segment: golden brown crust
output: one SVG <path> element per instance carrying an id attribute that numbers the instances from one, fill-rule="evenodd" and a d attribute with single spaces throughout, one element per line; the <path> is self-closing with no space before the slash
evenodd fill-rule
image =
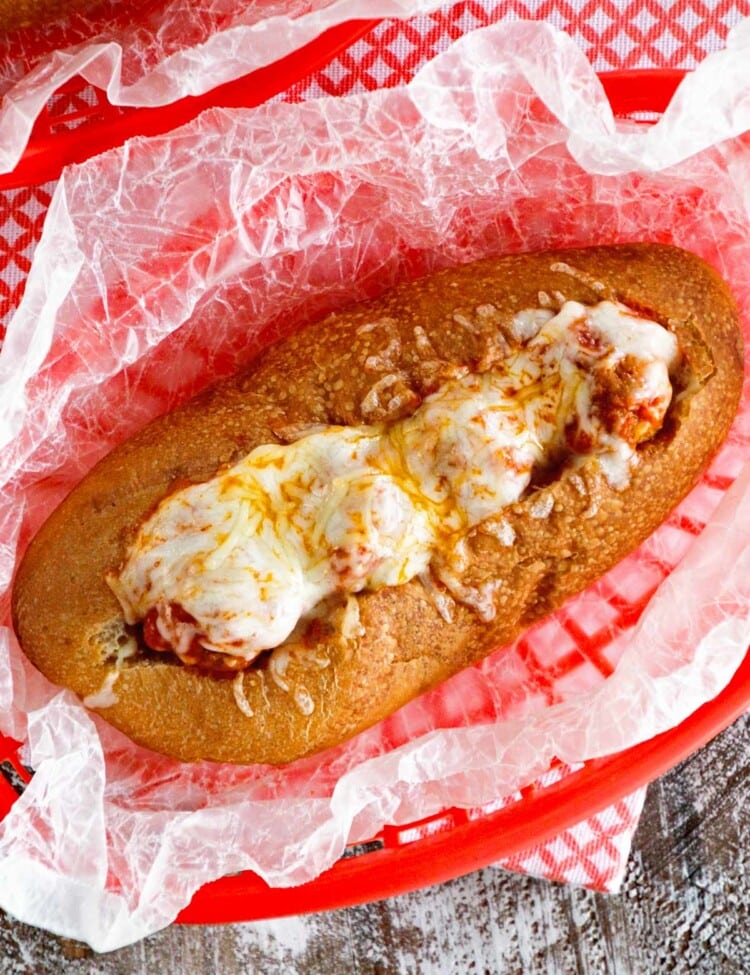
<path id="1" fill-rule="evenodd" d="M 674 330 L 701 385 L 672 408 L 665 432 L 638 449 L 641 459 L 625 492 L 612 491 L 595 461 L 585 463 L 574 477 L 568 471 L 541 492 L 552 496 L 551 510 L 542 518 L 532 496 L 503 512 L 516 537 L 512 545 L 503 544 L 488 524 L 473 531 L 468 540 L 470 558 L 461 581 L 474 587 L 494 583 L 495 620 L 485 624 L 466 605 L 454 604 L 454 622 L 446 623 L 420 582 L 356 596 L 363 634 L 342 636 L 339 612 L 313 653 L 291 654 L 283 688 L 262 671 L 248 671 L 242 685 L 253 716 L 248 718 L 236 704 L 231 681 L 214 679 L 161 659 L 125 664 L 114 688 L 118 702 L 100 713 L 138 742 L 181 759 L 283 763 L 341 742 L 497 647 L 603 574 L 655 529 L 695 482 L 727 432 L 738 403 L 744 362 L 735 306 L 726 286 L 706 264 L 684 251 L 656 245 L 629 245 L 494 259 L 443 272 L 397 288 L 380 299 L 330 317 L 267 350 L 248 370 L 155 421 L 104 459 L 54 513 L 35 538 L 17 575 L 13 606 L 16 629 L 26 654 L 49 678 L 86 696 L 99 690 L 112 667 L 101 647 L 112 639 L 102 635 L 120 616 L 118 604 L 104 581 L 105 573 L 119 564 L 135 528 L 176 479 L 205 480 L 261 443 L 281 441 L 307 422 L 354 424 L 397 416 L 445 380 L 456 364 L 485 364 L 500 353 L 496 339 L 519 309 L 538 306 L 540 291 L 590 303 L 614 296 Z M 306 690 L 315 706 L 309 715 L 295 703 L 295 692 Z M 550 268 L 562 261 L 576 272 Z"/>
<path id="2" fill-rule="evenodd" d="M 102 0 L 0 0 L 0 29 L 11 30 L 33 26 L 45 25 L 68 17 L 75 12 L 84 12 L 101 4 Z"/>

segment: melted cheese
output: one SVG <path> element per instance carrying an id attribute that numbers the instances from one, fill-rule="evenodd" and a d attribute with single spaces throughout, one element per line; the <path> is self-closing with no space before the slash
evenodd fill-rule
<path id="1" fill-rule="evenodd" d="M 567 301 L 558 313 L 533 308 L 516 316 L 515 327 L 525 342 L 513 356 L 492 371 L 468 374 L 449 381 L 422 402 L 411 416 L 390 425 L 320 428 L 288 445 L 261 445 L 233 467 L 205 483 L 188 487 L 167 497 L 141 528 L 120 571 L 109 580 L 129 623 L 135 623 L 156 607 L 158 631 L 180 654 L 197 638 L 205 649 L 250 659 L 284 642 L 300 621 L 330 594 L 399 585 L 417 576 L 424 577 L 436 552 L 522 497 L 535 471 L 566 459 L 566 433 L 575 422 L 615 488 L 626 485 L 636 443 L 617 434 L 600 408 L 602 383 L 627 359 L 629 381 L 617 400 L 619 410 L 649 407 L 648 436 L 657 430 L 673 395 L 669 375 L 677 360 L 677 343 L 669 331 L 608 301 L 590 307 Z M 187 622 L 170 608 L 177 604 L 193 619 Z M 283 668 L 272 678 L 284 681 Z"/>

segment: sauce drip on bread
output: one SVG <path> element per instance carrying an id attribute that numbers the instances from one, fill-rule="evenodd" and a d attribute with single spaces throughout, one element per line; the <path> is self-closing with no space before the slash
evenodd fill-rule
<path id="1" fill-rule="evenodd" d="M 560 310 L 528 309 L 515 316 L 520 345 L 501 363 L 451 379 L 422 401 L 409 417 L 387 424 L 321 428 L 287 445 L 263 445 L 209 481 L 170 493 L 140 528 L 119 570 L 108 578 L 130 624 L 144 622 L 144 639 L 155 650 L 173 651 L 185 664 L 231 674 L 251 664 L 263 651 L 279 646 L 327 596 L 402 584 L 427 571 L 436 553 L 449 549 L 471 529 L 522 498 L 536 475 L 595 455 L 612 488 L 625 489 L 638 445 L 660 429 L 672 396 L 671 374 L 679 362 L 678 342 L 669 331 L 617 304 L 605 301 L 589 306 L 567 301 Z"/>

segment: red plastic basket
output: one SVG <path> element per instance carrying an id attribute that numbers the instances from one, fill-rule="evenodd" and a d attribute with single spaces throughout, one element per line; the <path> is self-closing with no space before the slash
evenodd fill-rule
<path id="1" fill-rule="evenodd" d="M 385 829 L 369 843 L 351 848 L 339 862 L 313 882 L 294 888 L 270 888 L 252 872 L 227 877 L 203 886 L 177 920 L 185 923 L 209 923 L 242 921 L 341 907 L 379 899 L 449 879 L 518 853 L 557 834 L 596 813 L 662 774 L 719 733 L 750 706 L 750 652 L 728 687 L 675 728 L 627 751 L 586 763 L 581 768 L 548 785 L 533 785 L 495 811 L 451 809 L 426 821 Z M 371 27 L 373 22 L 361 22 L 331 31 L 295 55 L 252 76 L 252 82 L 234 82 L 200 98 L 186 100 L 163 109 L 119 110 L 99 102 L 82 119 L 86 132 L 69 139 L 69 125 L 56 135 L 54 127 L 67 119 L 43 119 L 18 170 L 0 181 L 0 189 L 54 178 L 65 164 L 120 143 L 130 135 L 164 132 L 211 105 L 257 105 L 333 56 Z M 602 81 L 617 117 L 656 116 L 665 110 L 683 73 L 669 70 L 645 70 L 602 74 Z M 30 774 L 19 762 L 16 742 L 0 739 L 0 818 L 7 813 Z"/>
<path id="2" fill-rule="evenodd" d="M 284 58 L 246 76 L 224 84 L 200 96 L 188 96 L 164 107 L 123 108 L 109 104 L 105 92 L 88 85 L 79 77 L 73 78 L 56 93 L 36 120 L 29 143 L 14 172 L 0 175 L 0 191 L 39 184 L 58 178 L 65 165 L 80 162 L 124 142 L 130 137 L 159 135 L 189 121 L 209 107 L 254 107 L 283 91 L 330 62 L 338 53 L 352 45 L 377 24 L 378 20 L 356 20 L 335 26 Z"/>

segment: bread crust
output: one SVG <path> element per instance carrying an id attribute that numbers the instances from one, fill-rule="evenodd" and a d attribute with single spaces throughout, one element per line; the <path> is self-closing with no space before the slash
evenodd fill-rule
<path id="1" fill-rule="evenodd" d="M 75 12 L 84 11 L 98 6 L 102 0 L 0 0 L 0 28 L 7 31 L 32 26 L 45 25 L 69 16 Z"/>
<path id="2" fill-rule="evenodd" d="M 258 669 L 246 672 L 242 686 L 253 717 L 238 708 L 231 681 L 200 674 L 162 656 L 124 663 L 114 689 L 118 701 L 99 713 L 137 742 L 180 759 L 282 764 L 342 742 L 505 643 L 606 572 L 654 530 L 695 483 L 728 430 L 737 408 L 743 376 L 743 352 L 735 302 L 719 276 L 696 256 L 669 246 L 641 244 L 521 255 L 478 262 L 401 285 L 379 299 L 332 315 L 265 351 L 248 369 L 155 421 L 104 458 L 56 510 L 31 543 L 14 583 L 14 625 L 25 653 L 51 680 L 85 697 L 99 691 L 112 667 L 111 633 L 121 619 L 121 610 L 104 577 L 119 565 L 138 525 L 177 480 L 204 481 L 260 444 L 283 442 L 300 423 L 353 424 L 377 420 L 367 391 L 397 367 L 403 384 L 423 397 L 457 364 L 474 363 L 493 353 L 492 338 L 521 309 L 538 306 L 540 291 L 591 304 L 614 297 L 675 332 L 699 386 L 672 405 L 664 431 L 642 446 L 627 490 L 610 489 L 596 461 L 586 461 L 573 477 L 568 470 L 539 493 L 503 510 L 516 538 L 509 546 L 481 525 L 468 536 L 469 559 L 461 581 L 475 587 L 495 580 L 496 619 L 484 623 L 469 607 L 456 603 L 453 622 L 446 622 L 420 581 L 356 595 L 362 634 L 342 633 L 340 613 L 322 633 L 313 653 L 291 654 L 285 677 L 288 692 Z M 399 339 L 398 363 L 376 364 L 393 335 Z M 313 711 L 306 715 L 293 700 L 300 687 L 313 699 Z M 534 517 L 533 504 L 549 494 L 546 517 Z M 550 269 L 562 262 L 576 272 Z"/>

